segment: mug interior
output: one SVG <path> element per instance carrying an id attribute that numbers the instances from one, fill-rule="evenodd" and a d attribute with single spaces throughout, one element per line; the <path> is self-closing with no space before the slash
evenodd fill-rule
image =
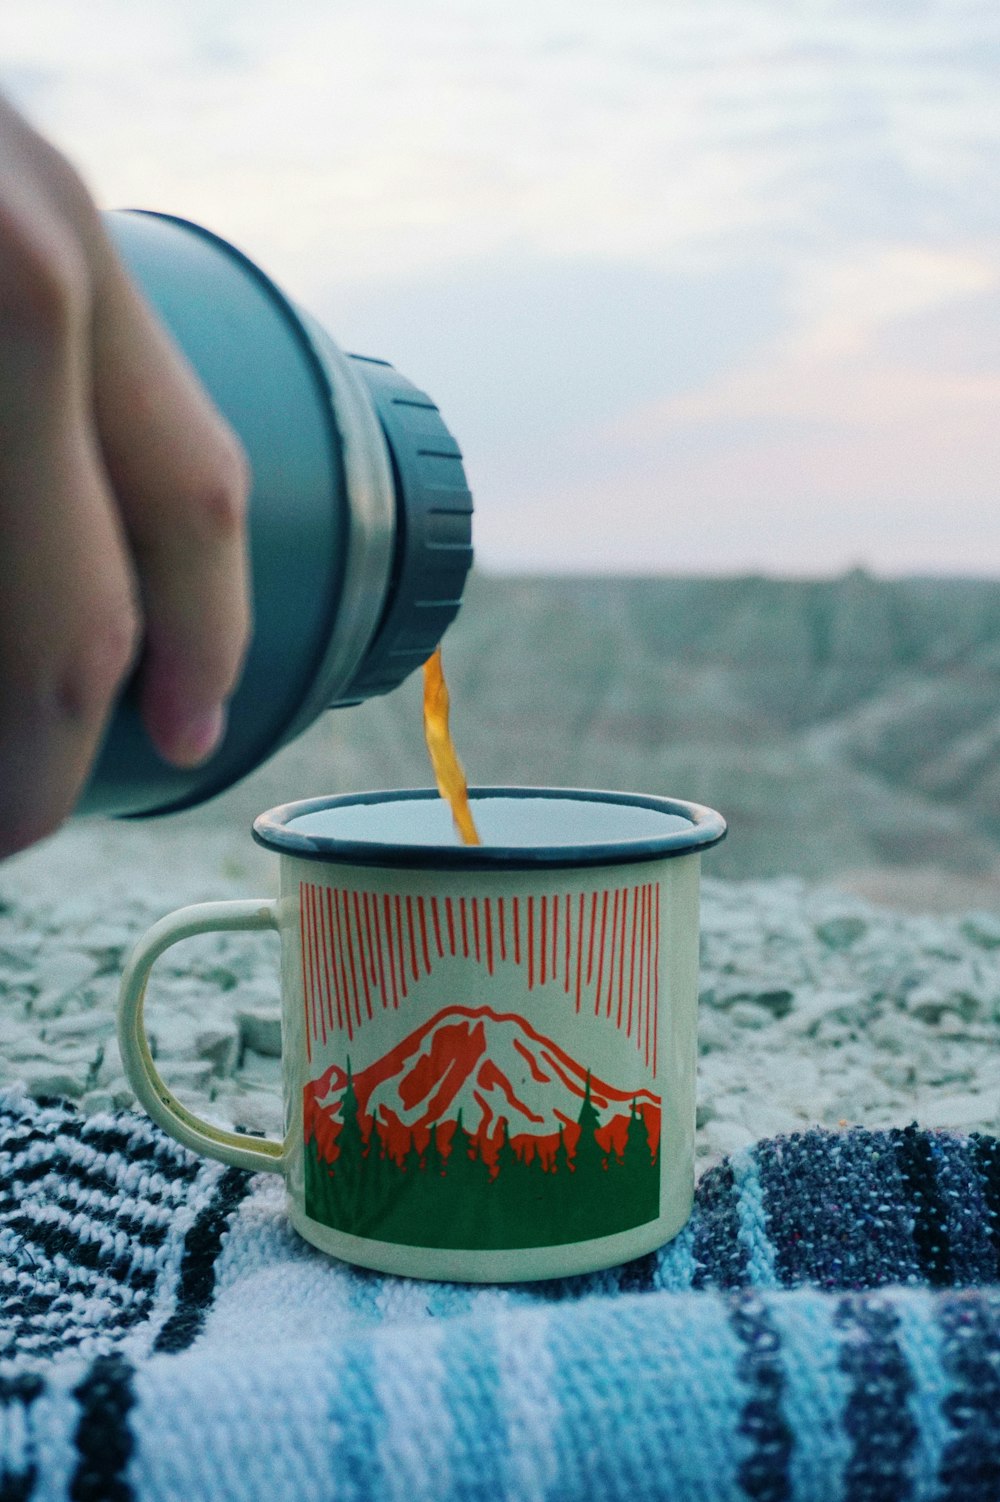
<path id="1" fill-rule="evenodd" d="M 649 838 L 690 829 L 691 821 L 679 815 L 638 805 L 591 802 L 582 799 L 493 797 L 475 799 L 474 816 L 483 845 L 529 848 L 599 843 L 634 838 Z M 380 843 L 454 847 L 459 843 L 448 806 L 440 798 L 382 803 L 357 803 L 322 809 L 296 816 L 286 825 L 290 830 L 324 838 Z"/>
<path id="2" fill-rule="evenodd" d="M 396 864 L 428 863 L 509 864 L 518 860 L 564 864 L 651 858 L 705 848 L 723 838 L 726 825 L 719 814 L 695 804 L 640 794 L 530 788 L 472 788 L 469 794 L 482 845 L 463 846 L 454 828 L 450 810 L 434 789 L 366 793 L 307 800 L 269 811 L 254 822 L 254 834 L 260 843 L 285 852 L 317 858 Z"/>

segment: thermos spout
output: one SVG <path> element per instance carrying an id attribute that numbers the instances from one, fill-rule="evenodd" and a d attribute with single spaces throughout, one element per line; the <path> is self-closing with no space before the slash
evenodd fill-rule
<path id="1" fill-rule="evenodd" d="M 431 399 L 384 361 L 346 354 L 245 255 L 206 229 L 173 216 L 143 212 L 109 213 L 107 225 L 123 261 L 245 447 L 252 477 L 248 524 L 255 627 L 240 685 L 230 703 L 226 737 L 206 764 L 181 770 L 162 761 L 146 734 L 129 689 L 120 701 L 78 811 L 137 816 L 176 811 L 212 797 L 246 775 L 306 728 L 328 707 L 350 704 L 390 691 L 431 654 L 457 612 L 471 560 L 471 500 L 459 449 Z"/>

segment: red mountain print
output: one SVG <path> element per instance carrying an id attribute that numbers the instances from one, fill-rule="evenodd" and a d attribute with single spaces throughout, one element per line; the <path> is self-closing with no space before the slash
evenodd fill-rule
<path id="1" fill-rule="evenodd" d="M 518 1015 L 494 1012 L 490 1007 L 448 1006 L 360 1073 L 351 1074 L 361 1126 L 366 1139 L 374 1129 L 387 1155 L 400 1164 L 412 1147 L 425 1154 L 434 1125 L 439 1149 L 447 1158 L 459 1118 L 487 1164 L 494 1164 L 506 1130 L 512 1148 L 522 1162 L 531 1162 L 536 1153 L 547 1168 L 554 1160 L 561 1137 L 571 1158 L 575 1153 L 579 1131 L 578 1118 L 587 1087 L 588 1070 Z M 648 1090 L 621 1090 L 589 1074 L 590 1099 L 602 1122 L 595 1135 L 603 1151 L 620 1155 L 624 1150 L 633 1101 L 642 1118 L 651 1153 L 658 1153 L 662 1099 Z M 334 1164 L 341 1127 L 340 1108 L 347 1081 L 347 1072 L 335 1064 L 304 1088 L 304 1134 L 307 1142 L 315 1138 L 320 1158 Z"/>

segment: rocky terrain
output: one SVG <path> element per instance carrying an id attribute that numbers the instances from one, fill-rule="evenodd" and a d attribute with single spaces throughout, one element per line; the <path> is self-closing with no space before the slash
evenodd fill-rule
<path id="1" fill-rule="evenodd" d="M 465 608 L 445 645 L 456 739 L 472 781 L 618 786 L 672 793 L 717 805 L 730 820 L 730 838 L 705 858 L 698 1153 L 703 1165 L 759 1135 L 842 1122 L 1000 1129 L 1000 588 L 989 583 L 890 583 L 855 574 L 829 583 L 752 580 L 473 580 Z M 149 922 L 184 902 L 273 892 L 274 859 L 248 838 L 253 814 L 296 795 L 428 782 L 419 724 L 419 681 L 385 699 L 332 715 L 244 783 L 211 804 L 159 822 L 74 822 L 47 844 L 0 866 L 0 1084 L 22 1080 L 33 1093 L 69 1095 L 90 1112 L 131 1103 L 113 1035 L 113 1008 L 124 955 Z M 148 1021 L 162 1074 L 183 1099 L 221 1122 L 274 1132 L 280 1124 L 277 947 L 273 937 L 232 934 L 193 939 L 163 957 L 150 988 Z"/>
<path id="2" fill-rule="evenodd" d="M 916 909 L 1000 901 L 1000 584 L 988 581 L 881 580 L 858 571 L 835 580 L 474 578 L 445 646 L 455 737 L 471 781 L 618 787 L 670 793 L 710 804 L 727 814 L 732 836 L 712 857 L 712 875 L 746 878 L 785 874 L 832 880 L 862 894 Z M 364 786 L 427 784 L 426 764 L 419 734 L 419 683 L 413 679 L 390 697 L 338 713 L 216 806 L 243 819 L 287 796 Z"/>

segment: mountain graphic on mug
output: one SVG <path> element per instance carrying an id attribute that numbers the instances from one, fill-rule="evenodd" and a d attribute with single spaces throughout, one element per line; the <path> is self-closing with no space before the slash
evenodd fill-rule
<path id="1" fill-rule="evenodd" d="M 661 1098 L 647 1088 L 623 1089 L 604 1080 L 521 1017 L 482 1006 L 451 1005 L 443 1009 L 359 1073 L 333 1064 L 304 1089 L 307 1214 L 322 1223 L 348 1233 L 408 1245 L 484 1249 L 552 1245 L 613 1234 L 655 1219 L 659 1212 Z"/>

